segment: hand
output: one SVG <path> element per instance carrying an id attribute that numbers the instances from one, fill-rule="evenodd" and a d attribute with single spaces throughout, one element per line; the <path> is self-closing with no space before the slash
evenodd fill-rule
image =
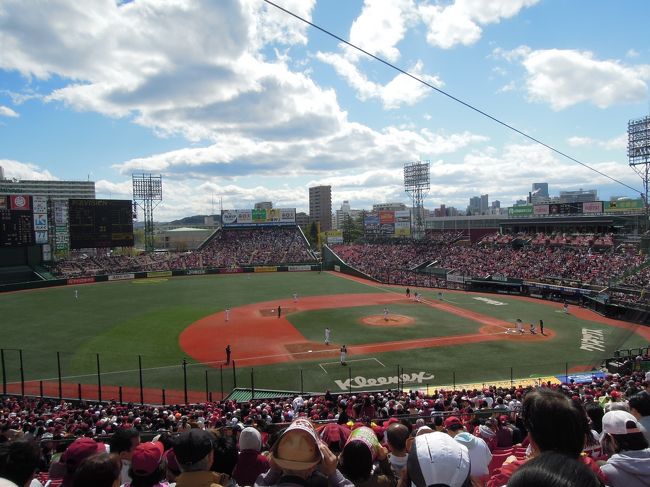
<path id="1" fill-rule="evenodd" d="M 330 450 L 324 442 L 319 442 L 319 448 L 323 459 L 321 463 L 321 470 L 325 475 L 329 476 L 335 473 L 337 468 L 337 458 L 335 454 Z"/>
<path id="2" fill-rule="evenodd" d="M 379 461 L 383 461 L 387 459 L 388 455 L 388 450 L 384 447 L 380 445 L 376 448 L 376 452 L 377 460 Z"/>

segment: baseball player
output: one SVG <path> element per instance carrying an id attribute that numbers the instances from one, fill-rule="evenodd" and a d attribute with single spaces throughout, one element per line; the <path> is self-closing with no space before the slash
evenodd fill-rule
<path id="1" fill-rule="evenodd" d="M 347 355 L 347 348 L 345 344 L 340 348 L 340 362 L 342 366 L 346 366 L 347 365 L 346 361 Z"/>
<path id="2" fill-rule="evenodd" d="M 384 307 L 383 313 L 384 317 L 384 321 L 388 321 L 388 319 L 389 311 L 387 307 Z"/>
<path id="3" fill-rule="evenodd" d="M 228 322 L 229 320 L 230 312 L 230 308 L 228 307 L 226 307 L 225 312 L 225 321 Z"/>
<path id="4" fill-rule="evenodd" d="M 517 320 L 516 318 L 516 328 L 519 333 L 524 333 L 523 324 L 522 320 L 518 318 Z"/>
<path id="5" fill-rule="evenodd" d="M 298 300 L 298 294 L 299 293 L 295 292 L 293 294 L 293 301 L 295 304 Z"/>
<path id="6" fill-rule="evenodd" d="M 326 327 L 325 330 L 325 344 L 328 345 L 330 344 L 331 338 L 331 331 L 329 327 Z"/>

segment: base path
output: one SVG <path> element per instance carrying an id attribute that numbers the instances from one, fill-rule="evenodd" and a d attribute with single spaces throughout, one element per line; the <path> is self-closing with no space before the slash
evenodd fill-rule
<path id="1" fill-rule="evenodd" d="M 540 341 L 552 339 L 555 335 L 550 329 L 546 335 L 512 334 L 514 324 L 435 300 L 424 300 L 419 303 L 407 301 L 399 294 L 385 291 L 377 294 L 355 294 L 302 297 L 296 303 L 291 299 L 251 304 L 231 309 L 228 322 L 223 312 L 207 316 L 193 323 L 182 332 L 179 339 L 180 347 L 196 361 L 215 367 L 225 365 L 225 349 L 229 344 L 233 352 L 232 357 L 239 366 L 249 367 L 300 360 L 311 360 L 325 357 L 338 358 L 339 346 L 331 344 L 327 346 L 321 342 L 309 342 L 286 318 L 287 313 L 321 309 L 334 309 L 375 305 L 379 307 L 408 303 L 414 306 L 428 306 L 452 313 L 483 325 L 478 333 L 365 344 L 347 346 L 351 356 L 402 350 L 436 347 L 496 340 L 533 340 Z M 281 317 L 276 316 L 278 305 L 282 308 Z"/>

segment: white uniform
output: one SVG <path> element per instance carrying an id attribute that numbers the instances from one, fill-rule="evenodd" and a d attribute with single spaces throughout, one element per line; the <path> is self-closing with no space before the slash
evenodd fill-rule
<path id="1" fill-rule="evenodd" d="M 388 317 L 389 311 L 387 307 L 385 307 L 383 311 L 384 317 L 384 321 L 388 321 Z"/>
<path id="2" fill-rule="evenodd" d="M 325 344 L 328 346 L 331 340 L 331 331 L 329 327 L 326 327 L 325 330 Z"/>
<path id="3" fill-rule="evenodd" d="M 294 303 L 298 301 L 298 295 L 295 291 L 293 294 L 293 301 Z"/>
<path id="4" fill-rule="evenodd" d="M 523 328 L 523 324 L 521 319 L 517 319 L 516 322 L 516 327 L 518 332 L 522 333 L 524 332 Z"/>
<path id="5" fill-rule="evenodd" d="M 347 356 L 347 349 L 345 345 L 341 347 L 340 352 L 340 361 L 341 365 L 345 365 Z"/>
<path id="6" fill-rule="evenodd" d="M 78 290 L 75 289 L 74 292 L 75 299 L 78 299 Z"/>
<path id="7" fill-rule="evenodd" d="M 229 320 L 230 312 L 230 308 L 226 308 L 225 311 L 225 321 L 228 322 Z"/>

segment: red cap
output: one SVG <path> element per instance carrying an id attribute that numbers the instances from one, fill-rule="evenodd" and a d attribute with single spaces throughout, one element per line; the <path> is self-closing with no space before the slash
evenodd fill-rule
<path id="1" fill-rule="evenodd" d="M 133 452 L 131 463 L 133 471 L 136 475 L 145 476 L 152 474 L 158 467 L 162 459 L 164 451 L 164 445 L 160 442 L 147 442 L 138 445 Z"/>
<path id="2" fill-rule="evenodd" d="M 445 419 L 444 423 L 444 427 L 447 429 L 459 429 L 456 427 L 461 427 L 462 429 L 462 423 L 458 417 L 452 416 L 450 416 Z"/>
<path id="3" fill-rule="evenodd" d="M 171 448 L 165 452 L 164 456 L 167 462 L 167 468 L 177 475 L 180 475 L 181 471 L 176 458 L 173 448 Z"/>
<path id="4" fill-rule="evenodd" d="M 70 444 L 61 457 L 61 462 L 75 469 L 78 467 L 83 460 L 97 453 L 101 453 L 106 452 L 105 444 L 97 442 L 91 438 L 85 437 L 77 438 L 72 444 Z"/>

